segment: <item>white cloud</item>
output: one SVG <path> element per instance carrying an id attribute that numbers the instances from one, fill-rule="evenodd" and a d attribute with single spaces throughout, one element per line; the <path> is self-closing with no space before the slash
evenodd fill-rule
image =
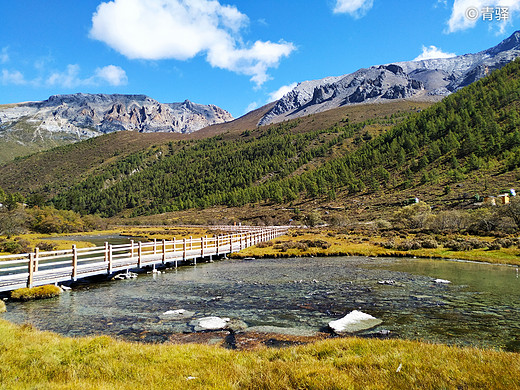
<path id="1" fill-rule="evenodd" d="M 452 11 L 450 18 L 447 23 L 448 25 L 447 32 L 450 33 L 474 27 L 478 21 L 482 21 L 482 10 L 487 7 L 495 9 L 498 7 L 507 7 L 509 17 L 507 20 L 497 21 L 494 17 L 494 21 L 486 21 L 491 27 L 498 26 L 498 33 L 503 33 L 507 25 L 511 23 L 515 14 L 520 13 L 520 0 L 515 0 L 454 0 Z"/>
<path id="2" fill-rule="evenodd" d="M 120 86 L 128 84 L 128 79 L 125 71 L 121 68 L 113 65 L 109 65 L 102 68 L 97 68 L 95 74 L 94 78 L 100 79 L 101 80 L 105 80 L 109 85 L 114 86 Z"/>
<path id="3" fill-rule="evenodd" d="M 413 61 L 417 61 L 429 59 L 440 58 L 449 58 L 454 57 L 457 55 L 454 53 L 450 53 L 444 52 L 440 49 L 435 46 L 432 45 L 427 47 L 423 45 L 422 48 L 422 53 L 413 60 Z"/>
<path id="4" fill-rule="evenodd" d="M 73 88 L 81 86 L 95 86 L 107 83 L 112 86 L 117 86 L 126 85 L 128 81 L 126 73 L 122 68 L 113 65 L 109 65 L 102 68 L 97 68 L 93 76 L 86 78 L 80 78 L 80 66 L 76 64 L 69 64 L 64 72 L 53 72 L 47 79 L 47 84 L 51 86 L 60 86 L 66 88 Z"/>
<path id="5" fill-rule="evenodd" d="M 23 74 L 19 71 L 15 70 L 16 71 L 11 71 L 4 69 L 3 69 L 1 73 L 1 77 L 0 78 L 1 84 L 6 85 L 12 84 L 17 85 L 24 85 L 28 83 L 25 79 Z"/>
<path id="6" fill-rule="evenodd" d="M 363 16 L 372 8 L 373 4 L 373 0 L 337 0 L 335 7 L 333 11 L 335 13 L 347 13 L 356 18 L 359 18 Z"/>
<path id="7" fill-rule="evenodd" d="M 8 52 L 8 47 L 3 47 L 0 53 L 0 63 L 2 63 L 3 64 L 8 62 L 10 58 Z"/>
<path id="8" fill-rule="evenodd" d="M 52 86 L 59 85 L 63 87 L 69 88 L 73 88 L 77 86 L 82 85 L 84 81 L 79 78 L 79 73 L 80 67 L 76 64 L 68 64 L 66 71 L 62 72 L 55 72 L 50 75 L 47 80 L 47 84 Z"/>
<path id="9" fill-rule="evenodd" d="M 204 53 L 208 62 L 212 66 L 251 76 L 251 80 L 259 86 L 269 79 L 267 69 L 277 67 L 282 58 L 288 56 L 295 48 L 292 43 L 284 42 L 257 41 L 252 44 L 244 44 L 239 31 L 249 23 L 249 18 L 235 7 L 222 5 L 217 0 L 115 0 L 101 3 L 92 18 L 91 38 L 99 40 L 130 59 L 160 60 L 165 59 L 187 60 Z"/>
<path id="10" fill-rule="evenodd" d="M 256 109 L 257 107 L 258 109 L 258 103 L 256 102 L 251 102 L 246 108 L 244 114 L 245 112 L 245 114 L 250 112 Z"/>
<path id="11" fill-rule="evenodd" d="M 280 87 L 279 89 L 269 94 L 269 102 L 275 101 L 280 99 L 286 94 L 296 87 L 298 83 L 291 83 L 291 84 Z"/>

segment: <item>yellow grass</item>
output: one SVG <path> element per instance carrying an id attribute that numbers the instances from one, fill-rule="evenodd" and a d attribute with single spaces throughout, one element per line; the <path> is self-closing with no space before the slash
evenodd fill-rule
<path id="1" fill-rule="evenodd" d="M 499 250 L 475 249 L 467 251 L 452 251 L 440 246 L 435 249 L 422 249 L 403 251 L 385 248 L 376 244 L 386 240 L 378 236 L 354 234 L 336 234 L 333 230 L 321 229 L 305 230 L 295 230 L 287 235 L 275 239 L 266 247 L 262 245 L 246 248 L 237 254 L 233 254 L 234 257 L 289 257 L 322 256 L 354 255 L 361 256 L 403 256 L 433 258 L 455 259 L 503 264 L 520 265 L 520 248 L 503 248 Z M 305 250 L 294 248 L 285 251 L 274 248 L 275 243 L 291 242 L 296 243 L 305 240 L 322 240 L 331 245 L 325 249 L 311 247 Z M 398 242 L 415 238 L 411 235 L 404 239 L 397 239 Z M 481 238 L 482 241 L 492 241 L 492 238 Z"/>
<path id="2" fill-rule="evenodd" d="M 30 300 L 51 298 L 59 295 L 63 292 L 60 287 L 53 285 L 46 285 L 42 286 L 28 288 L 22 288 L 15 290 L 11 292 L 11 299 L 15 300 L 26 301 Z"/>
<path id="3" fill-rule="evenodd" d="M 35 330 L 30 326 L 16 326 L 0 319 L 0 388 L 5 389 L 245 389 L 430 389 L 457 388 L 520 389 L 520 360 L 518 354 L 489 350 L 453 347 L 398 340 L 369 340 L 354 338 L 332 339 L 304 346 L 281 349 L 259 349 L 251 351 L 233 351 L 214 346 L 196 345 L 147 345 L 117 341 L 108 337 L 68 338 Z"/>
<path id="4" fill-rule="evenodd" d="M 341 256 L 346 255 L 369 256 L 412 256 L 430 258 L 456 259 L 504 264 L 520 265 L 520 248 L 503 248 L 499 250 L 475 249 L 468 251 L 452 251 L 440 246 L 435 249 L 422 249 L 406 251 L 387 249 L 377 244 L 387 239 L 372 235 L 350 234 L 338 234 L 332 229 L 298 229 L 292 231 L 287 235 L 277 238 L 272 242 L 296 242 L 304 240 L 323 240 L 331 245 L 325 249 L 311 247 L 305 250 L 293 248 L 283 251 L 279 249 L 274 249 L 272 245 L 265 247 L 254 246 L 232 255 L 236 257 L 292 257 L 315 256 Z M 170 240 L 174 237 L 178 239 L 193 237 L 213 236 L 215 232 L 208 228 L 178 227 L 168 227 L 119 227 L 111 230 L 99 231 L 84 233 L 89 235 L 98 234 L 120 234 L 129 236 L 140 237 L 145 241 L 160 240 L 165 239 Z M 68 240 L 66 238 L 69 234 L 55 234 L 51 235 L 33 234 L 25 234 L 19 236 L 29 241 L 33 247 L 39 242 L 45 242 L 48 237 L 60 237 L 64 239 L 48 241 L 56 245 L 56 250 L 69 249 L 75 244 L 78 248 L 95 246 L 88 242 Z M 411 235 L 406 238 L 396 239 L 397 242 L 415 238 Z M 479 237 L 484 241 L 493 241 L 490 237 Z"/>

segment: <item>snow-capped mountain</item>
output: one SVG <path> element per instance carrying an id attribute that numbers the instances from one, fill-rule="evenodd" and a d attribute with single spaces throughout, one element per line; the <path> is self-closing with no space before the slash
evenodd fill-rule
<path id="1" fill-rule="evenodd" d="M 520 31 L 518 31 L 494 47 L 475 54 L 467 54 L 449 58 L 430 59 L 418 61 L 399 62 L 365 68 L 346 75 L 302 82 L 276 102 L 273 108 L 259 121 L 259 125 L 274 123 L 323 111 L 349 104 L 372 102 L 382 102 L 394 99 L 406 98 L 417 99 L 440 99 L 502 67 L 520 56 Z"/>

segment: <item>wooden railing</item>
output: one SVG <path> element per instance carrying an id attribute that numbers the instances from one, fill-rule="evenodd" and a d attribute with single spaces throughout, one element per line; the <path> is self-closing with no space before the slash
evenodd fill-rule
<path id="1" fill-rule="evenodd" d="M 180 263 L 216 256 L 223 256 L 230 253 L 236 252 L 264 241 L 268 241 L 285 234 L 289 227 L 280 227 L 212 226 L 212 229 L 218 229 L 230 231 L 232 233 L 210 237 L 190 238 L 163 240 L 156 240 L 144 243 L 131 241 L 130 244 L 112 245 L 105 243 L 103 247 L 83 248 L 78 248 L 74 245 L 69 250 L 47 251 L 39 251 L 37 247 L 34 252 L 14 255 L 0 256 L 0 292 L 12 290 L 23 287 L 29 287 L 77 280 L 81 278 L 103 274 L 108 274 L 162 264 L 172 263 L 176 266 Z"/>

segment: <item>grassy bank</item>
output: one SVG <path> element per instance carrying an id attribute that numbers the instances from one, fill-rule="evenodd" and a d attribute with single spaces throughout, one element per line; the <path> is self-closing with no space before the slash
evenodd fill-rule
<path id="1" fill-rule="evenodd" d="M 269 242 L 245 249 L 238 253 L 231 255 L 235 257 L 294 257 L 317 256 L 387 256 L 403 257 L 401 256 L 447 259 L 456 259 L 504 264 L 520 265 L 520 248 L 515 245 L 508 248 L 490 249 L 495 238 L 491 237 L 457 236 L 437 236 L 433 239 L 421 237 L 416 234 L 403 234 L 399 236 L 390 238 L 375 234 L 371 236 L 367 233 L 352 233 L 331 229 L 294 229 L 286 235 Z M 418 242 L 435 239 L 439 241 L 436 248 L 424 248 L 400 250 L 399 248 Z M 455 242 L 478 242 L 479 248 L 463 250 L 454 250 L 445 246 Z M 387 248 L 389 241 L 393 248 Z"/>
<path id="2" fill-rule="evenodd" d="M 462 235 L 430 235 L 392 232 L 388 235 L 377 233 L 347 231 L 346 229 L 319 228 L 311 229 L 291 229 L 288 234 L 271 241 L 248 248 L 232 255 L 232 257 L 254 257 L 258 258 L 271 257 L 341 256 L 381 256 L 437 258 L 442 259 L 456 259 L 514 265 L 520 266 L 520 240 L 513 238 L 512 246 L 497 248 L 492 245 L 498 240 L 493 237 Z M 89 232 L 85 235 L 119 234 L 135 237 L 144 241 L 160 240 L 165 239 L 170 240 L 174 237 L 178 239 L 193 237 L 212 236 L 220 232 L 210 228 L 178 227 L 166 227 L 120 227 L 110 230 Z M 67 234 L 56 235 L 25 234 L 19 236 L 33 247 L 42 242 L 51 243 L 57 249 L 70 249 L 74 243 L 79 248 L 93 246 L 90 242 L 67 240 Z M 463 250 L 447 247 L 454 242 L 459 243 L 472 243 L 476 248 L 467 247 Z M 415 249 L 413 244 L 427 242 L 436 242 L 436 248 L 423 247 Z M 47 238 L 54 237 L 52 241 Z"/>
<path id="3" fill-rule="evenodd" d="M 281 349 L 262 349 L 238 352 L 216 347 L 197 345 L 146 345 L 116 341 L 108 337 L 84 338 L 65 338 L 54 334 L 37 331 L 30 326 L 17 326 L 0 320 L 0 387 L 4 389 L 183 389 L 259 389 L 340 389 L 393 388 L 398 389 L 454 388 L 520 389 L 520 361 L 518 354 L 489 350 L 452 347 L 397 340 L 366 340 L 354 338 L 328 340 L 304 346 Z"/>

